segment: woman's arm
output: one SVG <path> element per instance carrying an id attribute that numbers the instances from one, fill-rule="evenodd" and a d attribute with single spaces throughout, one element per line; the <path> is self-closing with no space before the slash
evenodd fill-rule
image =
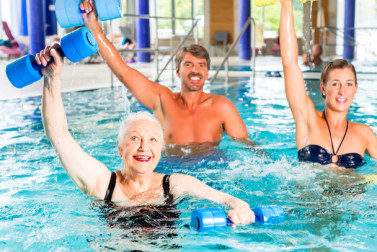
<path id="1" fill-rule="evenodd" d="M 83 193 L 102 198 L 104 197 L 107 185 L 110 178 L 110 172 L 103 164 L 86 153 L 82 149 L 69 133 L 67 123 L 66 116 L 61 95 L 61 83 L 60 76 L 63 65 L 63 60 L 55 48 L 59 45 L 52 47 L 48 47 L 40 53 L 36 55 L 36 59 L 37 63 L 42 64 L 46 67 L 48 61 L 53 58 L 54 62 L 50 63 L 47 67 L 42 70 L 45 77 L 44 81 L 42 103 L 42 115 L 43 123 L 47 138 L 50 140 L 59 158 L 62 165 L 70 177 Z"/>
<path id="2" fill-rule="evenodd" d="M 280 33 L 281 54 L 284 72 L 285 87 L 287 99 L 293 115 L 296 125 L 296 133 L 303 130 L 306 131 L 308 120 L 315 115 L 315 108 L 313 103 L 306 93 L 306 91 L 303 76 L 300 68 L 298 64 L 298 50 L 297 39 L 294 26 L 293 7 L 292 0 L 280 0 L 281 4 Z"/>
<path id="3" fill-rule="evenodd" d="M 366 134 L 367 144 L 367 148 L 366 150 L 368 154 L 369 155 L 373 158 L 377 158 L 377 137 L 376 135 L 371 128 L 367 125 L 363 125 L 363 127 L 362 132 Z"/>
<path id="4" fill-rule="evenodd" d="M 249 204 L 239 199 L 214 189 L 208 186 L 194 177 L 188 175 L 178 174 L 173 174 L 170 178 L 171 192 L 175 195 L 179 195 L 188 194 L 200 198 L 202 198 L 221 203 L 225 203 L 232 209 L 228 211 L 228 217 L 232 222 L 234 224 L 248 224 L 255 221 L 255 217 L 253 212 L 250 208 Z"/>

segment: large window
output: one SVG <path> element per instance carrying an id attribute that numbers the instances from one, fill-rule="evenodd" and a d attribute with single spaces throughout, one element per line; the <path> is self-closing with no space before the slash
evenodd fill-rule
<path id="1" fill-rule="evenodd" d="M 376 27 L 377 19 L 377 0 L 358 0 L 356 6 L 355 29 L 356 51 L 356 58 L 360 60 L 373 61 L 377 61 L 377 51 L 376 47 L 377 41 L 377 25 Z"/>
<path id="2" fill-rule="evenodd" d="M 263 25 L 264 33 L 264 38 L 277 38 L 279 31 L 280 15 L 280 10 L 281 8 L 279 0 L 277 4 L 264 7 L 258 7 L 254 4 L 254 0 L 253 0 L 251 8 L 251 15 L 255 20 L 257 25 Z M 298 37 L 302 36 L 303 22 L 303 4 L 298 1 L 293 0 L 294 12 L 295 26 L 296 32 Z"/>
<path id="3" fill-rule="evenodd" d="M 157 16 L 165 17 L 188 18 L 201 18 L 201 21 L 199 23 L 199 37 L 203 36 L 203 26 L 204 22 L 203 18 L 204 12 L 204 0 L 157 0 Z M 190 29 L 192 25 L 191 20 L 179 20 L 163 19 L 159 19 L 158 22 L 159 33 L 159 37 L 168 37 L 176 35 L 181 36 L 185 35 Z"/>

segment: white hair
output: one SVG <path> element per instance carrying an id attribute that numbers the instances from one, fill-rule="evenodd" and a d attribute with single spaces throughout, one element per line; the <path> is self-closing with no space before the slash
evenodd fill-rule
<path id="1" fill-rule="evenodd" d="M 140 112 L 132 113 L 128 114 L 125 119 L 121 122 L 117 139 L 119 145 L 122 145 L 124 138 L 125 133 L 127 132 L 130 126 L 134 121 L 141 120 L 149 120 L 157 124 L 159 128 L 162 138 L 162 146 L 164 146 L 164 136 L 163 131 L 161 125 L 154 115 L 146 111 L 138 111 Z"/>

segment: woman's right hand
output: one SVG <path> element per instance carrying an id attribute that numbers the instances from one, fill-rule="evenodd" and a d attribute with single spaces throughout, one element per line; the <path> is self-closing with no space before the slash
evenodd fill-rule
<path id="1" fill-rule="evenodd" d="M 35 59 L 38 64 L 41 64 L 46 67 L 42 69 L 42 71 L 43 75 L 47 78 L 51 78 L 60 77 L 61 72 L 63 67 L 63 59 L 60 54 L 57 50 L 61 46 L 57 43 L 53 44 L 55 45 L 49 46 L 48 46 L 43 50 L 41 52 L 36 54 Z M 53 61 L 49 63 L 49 62 L 52 58 L 54 60 Z"/>
<path id="2" fill-rule="evenodd" d="M 234 197 L 232 197 L 232 199 L 227 203 L 232 209 L 229 210 L 227 215 L 228 219 L 234 224 L 232 226 L 234 227 L 241 224 L 244 225 L 249 224 L 255 222 L 255 216 L 249 205 L 249 204 L 244 201 Z"/>

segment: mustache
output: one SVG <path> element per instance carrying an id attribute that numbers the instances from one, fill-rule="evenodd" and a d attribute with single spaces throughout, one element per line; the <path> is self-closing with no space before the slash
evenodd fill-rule
<path id="1" fill-rule="evenodd" d="M 190 78 L 193 76 L 199 76 L 200 78 L 204 78 L 203 77 L 200 73 L 191 73 L 187 76 Z"/>

